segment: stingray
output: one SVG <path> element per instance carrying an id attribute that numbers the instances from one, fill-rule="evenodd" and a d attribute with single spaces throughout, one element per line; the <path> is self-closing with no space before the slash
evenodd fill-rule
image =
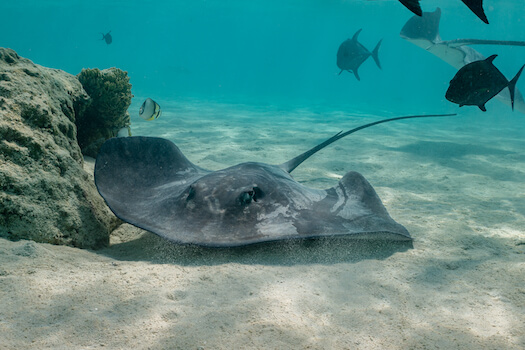
<path id="1" fill-rule="evenodd" d="M 357 80 L 360 80 L 358 69 L 371 55 L 378 66 L 381 70 L 381 66 L 378 55 L 378 51 L 382 40 L 380 40 L 372 52 L 371 52 L 358 41 L 358 36 L 363 29 L 359 29 L 352 38 L 344 41 L 340 46 L 337 53 L 337 66 L 342 70 L 338 73 L 340 74 L 345 71 L 353 72 Z"/>
<path id="2" fill-rule="evenodd" d="M 99 192 L 115 215 L 124 221 L 152 232 L 173 242 L 213 247 L 232 247 L 262 242 L 291 239 L 302 239 L 343 235 L 354 238 L 372 240 L 390 240 L 411 241 L 411 236 L 406 229 L 391 218 L 372 186 L 362 175 L 354 171 L 348 172 L 335 187 L 324 190 L 308 188 L 294 180 L 290 174 L 299 165 L 315 153 L 334 142 L 359 130 L 390 121 L 413 118 L 450 116 L 455 114 L 443 115 L 424 115 L 397 117 L 366 124 L 345 132 L 340 132 L 320 144 L 292 159 L 279 165 L 254 162 L 243 163 L 217 171 L 206 170 L 190 162 L 173 142 L 165 139 L 153 137 L 125 137 L 108 139 L 102 146 L 96 160 L 95 169 L 95 182 Z"/>
<path id="3" fill-rule="evenodd" d="M 401 30 L 400 35 L 402 38 L 431 53 L 458 70 L 471 62 L 483 60 L 487 58 L 479 52 L 466 45 L 493 45 L 516 46 L 525 46 L 525 41 L 519 41 L 488 40 L 480 39 L 460 39 L 445 41 L 442 40 L 439 33 L 439 27 L 441 15 L 441 9 L 437 8 L 432 12 L 423 12 L 421 17 L 414 16 L 408 20 Z M 520 112 L 525 114 L 525 101 L 520 91 L 516 88 L 514 99 L 514 108 Z M 506 88 L 495 97 L 500 101 L 510 106 L 512 105 L 512 100 L 508 90 Z"/>
<path id="4" fill-rule="evenodd" d="M 482 4 L 484 0 L 461 0 L 473 13 L 485 23 L 487 24 L 489 23 L 484 11 Z M 421 17 L 423 13 L 420 5 L 419 0 L 399 0 L 402 4 L 415 14 Z"/>

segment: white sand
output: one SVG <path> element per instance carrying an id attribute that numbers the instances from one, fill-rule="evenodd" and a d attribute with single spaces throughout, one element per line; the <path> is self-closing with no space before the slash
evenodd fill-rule
<path id="1" fill-rule="evenodd" d="M 415 239 L 412 249 L 366 246 L 343 240 L 283 243 L 237 250 L 219 250 L 174 246 L 157 237 L 125 224 L 113 233 L 111 247 L 96 252 L 30 242 L 0 240 L 0 349 L 447 349 L 525 349 L 525 133 L 521 114 L 501 115 L 477 112 L 455 120 L 418 120 L 393 123 L 358 132 L 313 157 L 294 172 L 295 177 L 309 186 L 323 188 L 333 186 L 347 170 L 358 170 L 372 183 L 393 218 L 407 228 Z M 337 131 L 375 120 L 343 113 L 318 114 L 314 111 L 243 110 L 241 106 L 183 105 L 172 114 L 164 105 L 164 115 L 154 123 L 136 122 L 136 134 L 164 136 L 174 140 L 190 160 L 204 167 L 216 169 L 250 159 L 280 164 Z"/>

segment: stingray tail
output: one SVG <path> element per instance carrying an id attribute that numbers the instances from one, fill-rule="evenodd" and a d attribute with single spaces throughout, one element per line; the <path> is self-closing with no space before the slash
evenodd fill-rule
<path id="1" fill-rule="evenodd" d="M 355 128 L 345 132 L 340 132 L 330 138 L 322 143 L 318 145 L 298 156 L 286 162 L 279 165 L 280 168 L 290 173 L 298 166 L 312 155 L 336 141 L 359 130 L 363 129 L 379 124 L 397 120 L 416 118 L 439 117 L 455 116 L 457 114 L 437 114 L 435 115 L 417 115 L 397 117 L 382 120 L 366 124 Z"/>
<path id="2" fill-rule="evenodd" d="M 512 110 L 514 110 L 514 106 L 515 88 L 516 84 L 525 66 L 524 64 L 515 76 L 509 83 L 508 87 L 510 92 L 511 102 Z"/>
<path id="3" fill-rule="evenodd" d="M 382 69 L 379 59 L 378 53 L 380 45 L 381 45 L 382 41 L 382 39 L 381 39 L 376 46 L 372 52 L 372 56 L 375 62 L 380 69 Z"/>

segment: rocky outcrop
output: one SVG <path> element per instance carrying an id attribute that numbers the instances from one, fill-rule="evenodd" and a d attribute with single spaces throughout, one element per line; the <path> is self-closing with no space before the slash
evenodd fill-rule
<path id="1" fill-rule="evenodd" d="M 0 48 L 0 236 L 16 239 L 30 239 L 40 242 L 68 245 L 85 248 L 98 248 L 108 244 L 110 231 L 116 226 L 117 220 L 108 210 L 88 174 L 83 169 L 83 157 L 77 141 L 75 119 L 89 104 L 89 97 L 76 77 L 60 70 L 46 68 L 33 64 L 30 60 L 19 57 L 13 50 Z"/>
<path id="2" fill-rule="evenodd" d="M 83 87 L 91 98 L 90 102 L 85 111 L 77 116 L 76 123 L 78 130 L 78 142 L 83 154 L 93 157 L 95 157 L 103 143 L 109 138 L 117 136 L 118 131 L 124 127 L 129 127 L 130 123 L 130 117 L 127 111 L 132 99 L 131 86 L 127 73 L 117 68 L 111 68 L 102 70 L 96 69 L 83 69 L 77 76 Z"/>

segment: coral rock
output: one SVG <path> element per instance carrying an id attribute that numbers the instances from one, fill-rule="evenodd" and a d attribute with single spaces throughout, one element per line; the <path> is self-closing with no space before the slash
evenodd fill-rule
<path id="1" fill-rule="evenodd" d="M 16 239 L 31 239 L 35 241 L 68 245 L 85 248 L 98 248 L 108 244 L 110 231 L 116 226 L 117 222 L 99 195 L 89 175 L 83 168 L 83 157 L 76 138 L 75 116 L 85 108 L 89 98 L 76 77 L 65 72 L 36 65 L 29 60 L 18 56 L 16 52 L 10 49 L 0 48 L 0 236 Z"/>
<path id="2" fill-rule="evenodd" d="M 111 68 L 102 70 L 96 69 L 84 69 L 78 74 L 78 78 L 85 90 L 91 98 L 91 100 L 85 111 L 77 116 L 76 124 L 78 129 L 78 142 L 84 155 L 95 157 L 102 144 L 109 138 L 117 136 L 118 131 L 122 128 L 130 125 L 130 117 L 127 111 L 130 104 L 132 96 L 131 91 L 131 85 L 126 72 L 116 68 Z"/>

